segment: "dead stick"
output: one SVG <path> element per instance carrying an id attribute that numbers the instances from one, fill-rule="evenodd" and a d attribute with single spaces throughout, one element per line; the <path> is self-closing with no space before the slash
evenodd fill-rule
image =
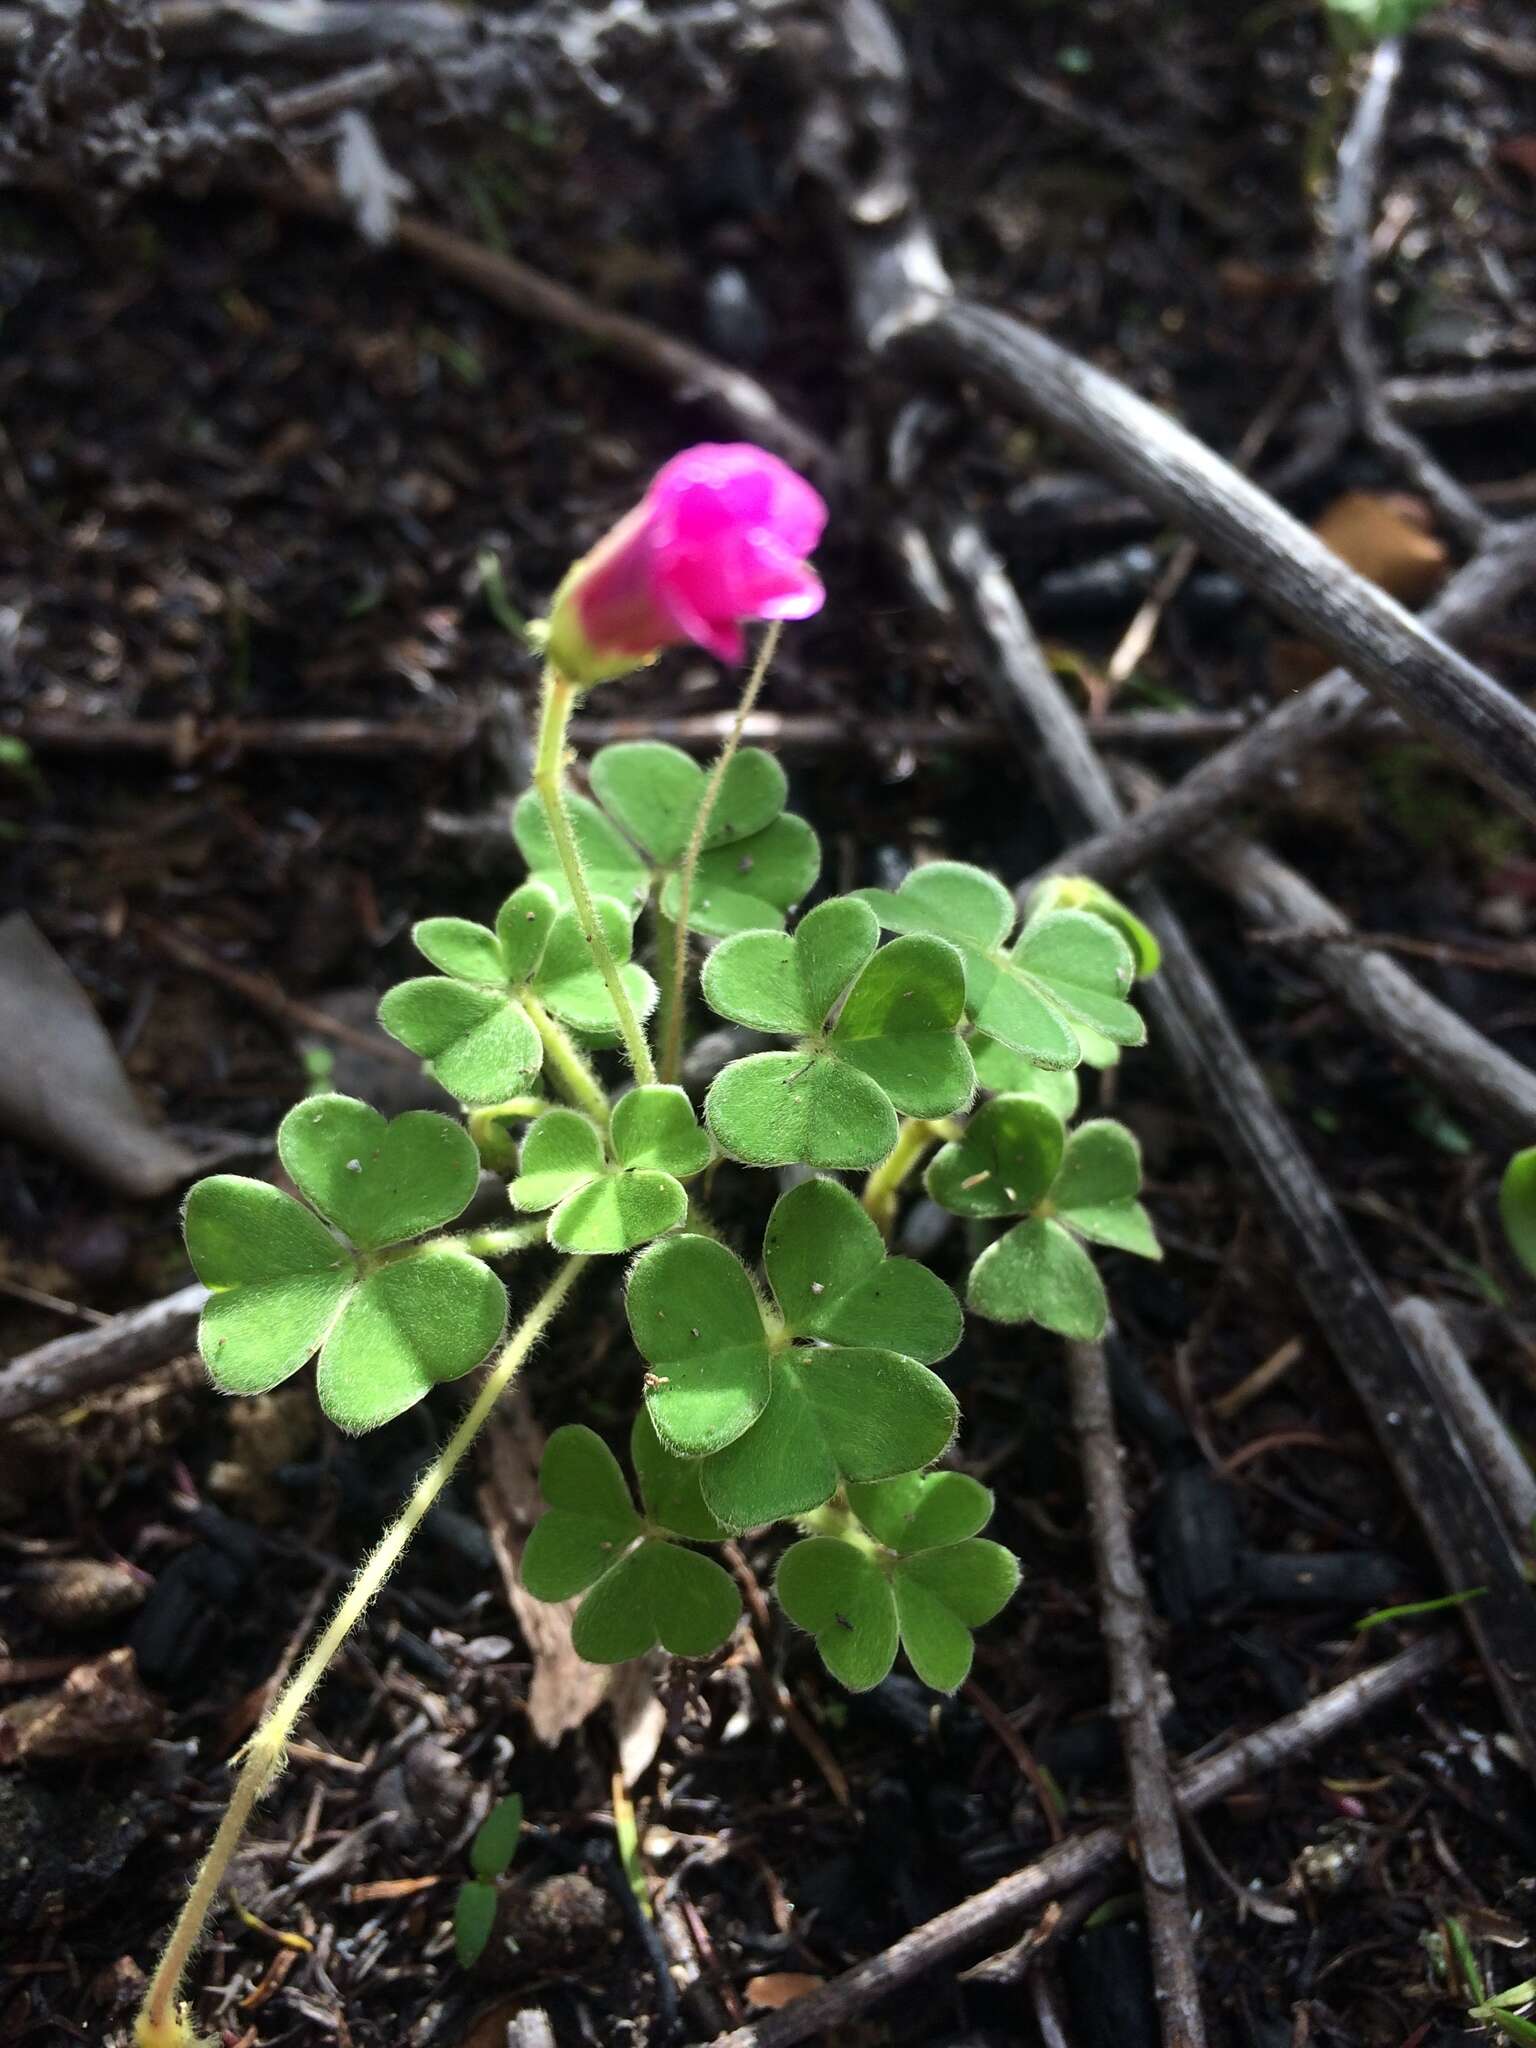
<path id="1" fill-rule="evenodd" d="M 515 315 L 579 333 L 607 356 L 623 362 L 669 388 L 679 401 L 704 401 L 741 431 L 826 479 L 838 465 L 830 447 L 788 415 L 757 379 L 642 320 L 599 306 L 567 286 L 508 255 L 484 247 L 455 232 L 414 215 L 402 214 L 396 224 L 396 243 Z M 347 219 L 346 207 L 333 180 L 308 166 L 296 166 L 289 182 L 259 186 L 260 194 L 275 206 L 332 220 Z"/>
<path id="2" fill-rule="evenodd" d="M 1444 1405 L 1455 1415 L 1462 1434 L 1516 1538 L 1529 1545 L 1536 1530 L 1536 1473 L 1516 1442 L 1459 1347 L 1443 1315 L 1431 1301 L 1416 1297 L 1400 1302 L 1395 1311 L 1397 1321 L 1419 1353 L 1439 1389 Z"/>
<path id="3" fill-rule="evenodd" d="M 1163 2048 L 1202 2048 L 1206 2038 L 1194 1954 L 1184 1859 L 1173 1799 L 1169 1760 L 1162 1736 L 1150 1642 L 1148 1600 L 1136 1559 L 1104 1353 L 1100 1345 L 1081 1343 L 1068 1346 L 1070 1396 L 1090 1516 L 1103 1637 L 1112 1683 L 1110 1710 L 1118 1722 L 1127 1768 Z"/>
<path id="4" fill-rule="evenodd" d="M 1279 1110 L 1176 916 L 1161 894 L 1139 883 L 1130 898 L 1163 943 L 1163 970 L 1142 986 L 1159 1036 L 1214 1135 L 1262 1195 L 1269 1222 L 1288 1252 L 1296 1280 L 1376 1432 L 1378 1440 L 1437 1557 L 1447 1590 L 1485 1589 L 1462 1613 L 1529 1770 L 1536 1771 L 1536 1599 L 1502 1518 L 1416 1353 L 1404 1339 L 1369 1265 L 1321 1177 Z M 973 522 L 959 518 L 934 522 L 938 555 L 956 612 L 978 647 L 981 669 L 1004 713 L 1012 707 L 1020 748 L 1064 829 L 1109 823 L 1122 815 L 1119 801 L 1078 717 L 1052 674 L 1004 569 Z"/>
<path id="5" fill-rule="evenodd" d="M 1400 38 L 1390 37 L 1378 43 L 1370 57 L 1356 105 L 1338 148 L 1333 237 L 1335 321 L 1364 436 L 1400 470 L 1434 509 L 1443 525 L 1474 550 L 1486 542 L 1493 523 L 1479 505 L 1395 416 L 1386 397 L 1371 335 L 1372 242 L 1378 180 L 1389 115 L 1402 68 L 1403 48 Z"/>
<path id="6" fill-rule="evenodd" d="M 775 2013 L 717 2038 L 710 2048 L 788 2048 L 842 2025 L 932 1969 L 985 1942 L 1124 1856 L 1122 1830 L 1106 1825 L 1068 1840 L 1017 1872 L 922 1925 L 884 1951 Z M 1341 1683 L 1302 1708 L 1178 1774 L 1173 1792 L 1180 1811 L 1199 1813 L 1260 1774 L 1274 1771 L 1306 1754 L 1368 1714 L 1414 1690 L 1450 1662 L 1459 1644 L 1451 1633 L 1428 1635 L 1391 1659 Z"/>
<path id="7" fill-rule="evenodd" d="M 52 1406 L 79 1400 L 170 1360 L 191 1347 L 207 1290 L 194 1282 L 159 1300 L 81 1332 L 65 1336 L 14 1357 L 0 1367 L 0 1423 L 7 1423 Z"/>
<path id="8" fill-rule="evenodd" d="M 1372 705 L 1371 695 L 1345 669 L 1336 669 L 1262 718 L 1250 730 L 1200 763 L 1151 806 L 1068 847 L 1051 866 L 1057 870 L 1091 874 L 1112 883 L 1142 868 L 1199 834 L 1224 812 L 1274 789 L 1315 748 L 1351 728 Z M 1424 615 L 1426 623 L 1451 641 L 1463 638 L 1525 590 L 1536 572 L 1536 519 L 1507 527 L 1457 573 Z"/>
<path id="9" fill-rule="evenodd" d="M 1536 1142 L 1536 1075 L 1433 995 L 1384 952 L 1345 943 L 1355 936 L 1346 916 L 1299 874 L 1262 847 L 1222 831 L 1201 838 L 1184 849 L 1188 862 L 1261 928 L 1303 929 L 1312 941 L 1304 957 L 1311 972 L 1337 994 L 1361 1023 L 1392 1046 L 1409 1065 L 1510 1144 Z M 1122 778 L 1128 787 L 1155 792 L 1159 786 L 1141 770 Z"/>
<path id="10" fill-rule="evenodd" d="M 972 380 L 1005 408 L 1042 421 L 1183 529 L 1254 589 L 1263 602 L 1325 648 L 1518 814 L 1536 824 L 1536 714 L 1359 574 L 1272 499 L 1182 427 L 1113 378 L 1007 314 L 949 297 L 935 297 L 906 316 L 885 342 L 886 360 Z"/>
<path id="11" fill-rule="evenodd" d="M 1397 414 L 1429 424 L 1467 423 L 1529 410 L 1536 402 L 1536 367 L 1492 369 L 1457 374 L 1392 377 L 1384 381 L 1383 397 Z M 1532 45 L 1533 75 L 1536 75 L 1536 44 Z"/>

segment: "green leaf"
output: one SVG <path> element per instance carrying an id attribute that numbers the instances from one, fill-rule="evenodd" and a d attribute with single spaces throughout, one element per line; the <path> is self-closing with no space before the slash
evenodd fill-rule
<path id="1" fill-rule="evenodd" d="M 687 1219 L 688 1199 L 684 1188 L 669 1174 L 639 1169 L 604 1175 L 566 1196 L 550 1218 L 549 1243 L 557 1249 L 570 1254 L 616 1254 L 630 1251 L 679 1227 Z"/>
<path id="2" fill-rule="evenodd" d="M 572 1642 L 578 1654 L 589 1662 L 612 1665 L 644 1654 L 659 1641 L 670 1654 L 686 1657 L 710 1656 L 729 1638 L 741 1613 L 741 1597 L 732 1577 L 713 1560 L 659 1539 L 646 1539 L 604 1575 L 584 1599 L 573 1623 Z"/>
<path id="3" fill-rule="evenodd" d="M 183 1217 L 188 1250 L 196 1275 L 213 1293 L 199 1320 L 199 1348 L 213 1380 L 227 1394 L 253 1394 L 267 1391 L 297 1371 L 322 1344 L 356 1279 L 355 1261 L 319 1219 L 292 1198 L 263 1182 L 220 1174 L 197 1182 L 188 1195 Z"/>
<path id="4" fill-rule="evenodd" d="M 317 1095 L 300 1102 L 283 1119 L 276 1138 L 281 1163 L 307 1200 L 362 1250 L 380 1249 L 439 1228 L 460 1215 L 474 1194 L 479 1174 L 479 1156 L 465 1129 L 447 1117 L 428 1111 L 408 1111 L 389 1122 L 363 1102 L 339 1095 Z"/>
<path id="5" fill-rule="evenodd" d="M 605 1162 L 603 1140 L 594 1123 L 571 1108 L 554 1107 L 533 1121 L 522 1144 L 519 1176 L 510 1183 L 508 1191 L 512 1205 L 522 1212 L 539 1213 L 553 1208 L 576 1190 L 603 1173 Z"/>
<path id="6" fill-rule="evenodd" d="M 786 1323 L 794 1335 L 895 1351 L 928 1365 L 949 1354 L 959 1341 L 964 1324 L 959 1305 L 950 1289 L 925 1267 L 910 1259 L 887 1257 L 879 1229 L 850 1191 L 833 1181 L 814 1178 L 785 1193 L 774 1206 L 764 1238 L 764 1265 Z"/>
<path id="7" fill-rule="evenodd" d="M 993 1497 L 989 1490 L 967 1475 L 951 1471 L 907 1473 L 892 1479 L 848 1489 L 848 1504 L 855 1516 L 878 1541 L 905 1556 L 958 1543 L 978 1534 L 992 1517 Z"/>
<path id="8" fill-rule="evenodd" d="M 590 765 L 591 786 L 606 811 L 658 867 L 678 863 L 686 851 L 708 780 L 705 771 L 681 750 L 661 743 L 643 742 L 611 745 L 599 751 Z M 729 764 L 712 816 L 705 845 L 721 844 L 759 833 L 780 815 L 787 793 L 787 782 L 779 762 L 760 748 L 741 748 Z"/>
<path id="9" fill-rule="evenodd" d="M 412 939 L 418 951 L 444 974 L 472 983 L 486 983 L 499 988 L 506 980 L 502 952 L 496 934 L 484 926 L 458 917 L 435 917 L 418 922 L 412 929 Z"/>
<path id="10" fill-rule="evenodd" d="M 1119 932 L 1131 949 L 1138 978 L 1156 974 L 1161 964 L 1161 948 L 1155 935 L 1146 924 L 1098 882 L 1087 876 L 1058 875 L 1049 877 L 1030 895 L 1029 920 L 1059 909 L 1077 909 L 1101 917 Z"/>
<path id="11" fill-rule="evenodd" d="M 1075 1071 L 1043 1068 L 998 1042 L 977 1033 L 969 1042 L 979 1086 L 988 1092 L 1033 1095 L 1050 1107 L 1065 1125 L 1076 1114 L 1081 1094 Z"/>
<path id="12" fill-rule="evenodd" d="M 835 898 L 806 914 L 793 936 L 751 931 L 726 940 L 708 957 L 702 979 L 704 998 L 718 1014 L 753 1029 L 800 1037 L 818 1034 L 834 1004 L 874 954 L 879 940 L 879 924 L 866 906 L 852 898 Z"/>
<path id="13" fill-rule="evenodd" d="M 471 1866 L 477 1879 L 490 1880 L 503 1876 L 513 1859 L 523 1827 L 523 1800 L 519 1794 L 511 1794 L 496 1802 L 474 1836 L 470 1854 Z"/>
<path id="14" fill-rule="evenodd" d="M 705 1100 L 705 1120 L 719 1147 L 730 1157 L 750 1165 L 775 1166 L 798 1163 L 825 1169 L 866 1169 L 881 1163 L 896 1143 L 899 1121 L 888 1097 L 877 1083 L 832 1055 L 801 1050 L 755 1054 L 731 1063 L 717 1076 Z"/>
<path id="15" fill-rule="evenodd" d="M 1064 1155 L 1065 1137 L 1059 1116 L 1044 1102 L 1032 1096 L 1000 1095 L 987 1102 L 972 1118 L 961 1140 L 945 1144 L 929 1163 L 924 1182 L 931 1198 L 958 1215 L 984 1218 L 1028 1213 L 1051 1189 Z"/>
<path id="16" fill-rule="evenodd" d="M 541 1601 L 563 1601 L 593 1585 L 643 1531 L 619 1465 L 599 1436 L 585 1425 L 566 1425 L 555 1431 L 547 1443 L 540 1472 L 540 1489 L 547 1507 L 530 1534 L 522 1560 L 522 1580 L 528 1592 Z"/>
<path id="17" fill-rule="evenodd" d="M 637 1410 L 631 1433 L 631 1456 L 647 1518 L 654 1526 L 690 1541 L 712 1542 L 724 1539 L 729 1533 L 703 1500 L 701 1486 L 702 1460 L 679 1456 L 668 1450 L 657 1435 L 646 1405 Z"/>
<path id="18" fill-rule="evenodd" d="M 497 1888 L 489 1882 L 473 1881 L 461 1885 L 456 1900 L 454 1915 L 454 1938 L 456 1958 L 461 1968 L 469 1970 L 480 1960 L 493 1934 L 498 1904 Z"/>
<path id="19" fill-rule="evenodd" d="M 1108 1305 L 1102 1284 L 1088 1254 L 1058 1222 L 1033 1219 L 1016 1225 L 981 1254 L 971 1269 L 966 1299 L 976 1313 L 1004 1325 L 1036 1322 L 1065 1337 L 1084 1341 L 1099 1338 L 1107 1325 Z"/>
<path id="20" fill-rule="evenodd" d="M 490 1105 L 527 1091 L 540 1072 L 543 1056 L 538 1033 L 519 1003 L 504 993 L 436 976 L 411 979 L 387 991 L 377 1012 L 382 1028 L 424 1060 L 433 1076 L 460 1101 L 470 1106 Z"/>
<path id="21" fill-rule="evenodd" d="M 1083 1022 L 1115 1044 L 1135 1046 L 1145 1042 L 1145 1025 L 1137 1012 L 1122 998 L 1134 979 L 1135 963 L 1130 947 L 1112 925 L 1083 911 L 1055 911 L 1026 925 L 1011 953 L 1014 967 L 1041 988 L 1075 1021 Z"/>
<path id="22" fill-rule="evenodd" d="M 922 1117 L 940 1116 L 967 1107 L 976 1089 L 970 1052 L 956 1032 L 965 1006 L 965 974 L 959 952 L 942 940 L 915 935 L 897 938 L 874 955 L 851 989 L 829 1040 L 840 1058 L 874 1080 L 901 1114 Z"/>
<path id="23" fill-rule="evenodd" d="M 894 1665 L 898 1640 L 896 1610 L 889 1583 L 875 1560 L 850 1544 L 832 1538 L 814 1537 L 795 1543 L 782 1557 L 775 1583 L 776 1596 L 791 1622 L 813 1634 L 827 1670 L 852 1692 L 868 1691 L 883 1681 Z"/>
<path id="24" fill-rule="evenodd" d="M 860 891 L 887 929 L 904 933 L 927 933 L 948 940 L 961 951 L 965 965 L 967 1011 L 980 1032 L 1048 1068 L 1073 1068 L 1080 1058 L 1077 1021 L 1121 1043 L 1142 1043 L 1145 1033 L 1137 1014 L 1123 1000 L 1135 968 L 1128 945 L 1111 926 L 1080 911 L 1054 913 L 1027 927 L 1011 950 L 1005 943 L 1016 913 L 1012 898 L 994 878 L 962 863 L 939 862 L 914 870 L 898 892 Z"/>
<path id="25" fill-rule="evenodd" d="M 938 1377 L 908 1357 L 872 1348 L 798 1346 L 773 1363 L 771 1397 L 756 1422 L 727 1446 L 706 1460 L 702 1477 L 704 1499 L 720 1520 L 732 1528 L 745 1529 L 806 1512 L 825 1503 L 843 1481 L 872 1481 L 923 1466 L 940 1456 L 953 1437 L 958 1413 L 954 1397 Z"/>
<path id="26" fill-rule="evenodd" d="M 1499 1195 L 1500 1214 L 1504 1229 L 1512 1248 L 1529 1273 L 1536 1275 L 1536 1146 L 1515 1154 L 1510 1160 L 1502 1178 Z"/>
<path id="27" fill-rule="evenodd" d="M 509 987 L 519 987 L 532 981 L 537 973 L 559 908 L 554 892 L 545 884 L 529 881 L 513 892 L 503 903 L 497 917 L 496 930 L 504 979 Z"/>
<path id="28" fill-rule="evenodd" d="M 413 1406 L 435 1385 L 459 1379 L 483 1361 L 505 1329 L 507 1303 L 504 1285 L 486 1265 L 455 1246 L 434 1243 L 364 1274 L 326 1339 L 317 1374 L 317 1391 L 322 1409 L 341 1429 L 353 1434 L 376 1428 Z"/>
<path id="29" fill-rule="evenodd" d="M 1148 1216 L 1137 1198 L 1141 1183 L 1140 1151 L 1134 1136 L 1124 1126 L 1109 1120 L 1093 1120 L 1076 1128 L 1067 1141 L 1063 1163 L 1051 1192 L 1051 1206 L 1072 1229 L 1093 1241 L 1155 1259 L 1162 1256 Z"/>
<path id="30" fill-rule="evenodd" d="M 651 879 L 649 866 L 595 804 L 577 794 L 566 794 L 566 804 L 591 891 L 636 908 L 648 895 Z M 562 906 L 570 908 L 571 898 L 562 867 L 551 836 L 542 799 L 536 791 L 527 790 L 514 807 L 512 823 L 513 836 L 528 865 L 531 877 L 548 887 Z"/>
<path id="31" fill-rule="evenodd" d="M 615 1156 L 624 1167 L 653 1169 L 685 1180 L 707 1167 L 712 1153 L 709 1139 L 699 1125 L 691 1103 L 682 1088 L 661 1084 L 635 1087 L 618 1101 L 612 1114 L 611 1139 Z"/>
<path id="32" fill-rule="evenodd" d="M 1020 1577 L 1017 1562 L 1001 1545 L 974 1538 L 942 1548 L 926 1550 L 901 1560 L 893 1570 L 892 1587 L 903 1647 L 918 1679 L 940 1692 L 954 1692 L 968 1676 L 973 1656 L 972 1629 L 994 1618 L 1016 1589 Z"/>
<path id="33" fill-rule="evenodd" d="M 722 938 L 753 929 L 782 928 L 787 912 L 812 890 L 821 868 L 820 844 L 814 831 L 798 816 L 785 813 L 753 837 L 705 851 L 698 864 L 690 903 L 689 928 L 706 937 Z M 673 874 L 662 887 L 661 903 L 664 914 L 675 920 L 680 909 L 681 881 Z"/>
<path id="34" fill-rule="evenodd" d="M 618 1031 L 618 1021 L 611 997 L 573 910 L 562 911 L 553 922 L 533 985 L 536 995 L 560 1021 L 584 1033 L 612 1034 Z M 638 1018 L 648 1017 L 658 997 L 655 983 L 646 971 L 629 961 L 634 938 L 628 913 L 621 903 L 607 896 L 594 896 L 594 912 L 623 985 Z"/>
<path id="35" fill-rule="evenodd" d="M 657 1433 L 665 1447 L 683 1456 L 697 1456 L 720 1450 L 751 1427 L 768 1402 L 770 1390 L 769 1351 L 758 1298 L 740 1261 L 721 1243 L 698 1235 L 679 1235 L 650 1246 L 636 1261 L 629 1278 L 626 1307 L 634 1341 L 650 1367 L 646 1399 Z"/>

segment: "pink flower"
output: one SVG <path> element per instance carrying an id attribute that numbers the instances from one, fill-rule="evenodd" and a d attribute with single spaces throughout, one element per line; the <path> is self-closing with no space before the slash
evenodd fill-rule
<path id="1" fill-rule="evenodd" d="M 642 501 L 570 570 L 556 595 L 549 622 L 548 653 L 553 666 L 570 681 L 584 685 L 617 676 L 648 661 L 665 646 L 692 641 L 732 664 L 745 653 L 743 621 L 802 618 L 815 614 L 824 602 L 824 587 L 805 559 L 821 537 L 828 511 L 819 493 L 779 458 L 751 444 L 700 444 L 677 455 L 659 470 Z"/>

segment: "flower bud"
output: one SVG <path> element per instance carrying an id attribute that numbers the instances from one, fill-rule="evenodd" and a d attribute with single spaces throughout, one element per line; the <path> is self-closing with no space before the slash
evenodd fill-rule
<path id="1" fill-rule="evenodd" d="M 820 493 L 777 457 L 751 444 L 700 444 L 677 455 L 658 472 L 641 502 L 570 569 L 556 594 L 548 623 L 547 652 L 553 668 L 570 682 L 584 687 L 625 673 L 652 660 L 664 647 L 691 641 L 730 663 L 741 662 L 745 651 L 743 621 L 808 618 L 821 608 L 824 586 L 804 558 L 816 547 L 828 512 Z"/>

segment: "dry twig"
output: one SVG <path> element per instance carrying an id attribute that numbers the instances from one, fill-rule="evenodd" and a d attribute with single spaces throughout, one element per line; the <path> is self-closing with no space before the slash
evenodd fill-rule
<path id="1" fill-rule="evenodd" d="M 79 1400 L 172 1359 L 191 1346 L 207 1290 L 194 1282 L 159 1300 L 81 1332 L 65 1336 L 13 1358 L 0 1367 L 0 1423 L 10 1422 L 48 1407 Z"/>
<path id="2" fill-rule="evenodd" d="M 1121 1829 L 1106 1825 L 1068 1840 L 1031 1864 L 917 1928 L 895 1944 L 780 2011 L 717 2038 L 710 2048 L 783 2048 L 824 2035 L 941 1964 L 990 1939 L 1114 1863 L 1125 1853 Z M 1457 1638 L 1446 1632 L 1427 1636 L 1389 1660 L 1343 1682 L 1297 1711 L 1178 1774 L 1173 1785 L 1179 1811 L 1199 1813 L 1262 1773 L 1273 1771 L 1314 1749 L 1367 1714 L 1415 1689 L 1452 1660 Z"/>
<path id="3" fill-rule="evenodd" d="M 1128 1776 L 1155 1989 L 1164 2048 L 1203 2048 L 1205 2033 L 1194 1954 L 1185 1868 L 1151 1657 L 1147 1595 L 1136 1560 L 1104 1353 L 1096 1343 L 1069 1346 L 1069 1387 L 1089 1510 L 1099 1591 L 1101 1630 L 1112 1676 L 1111 1711 L 1119 1723 Z"/>

